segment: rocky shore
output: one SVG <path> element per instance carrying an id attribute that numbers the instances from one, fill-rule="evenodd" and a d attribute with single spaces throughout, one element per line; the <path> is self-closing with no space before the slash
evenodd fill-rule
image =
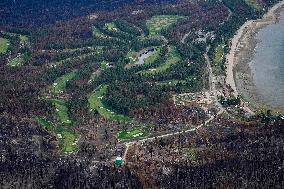
<path id="1" fill-rule="evenodd" d="M 250 108 L 254 110 L 259 110 L 272 109 L 276 112 L 282 112 L 283 110 L 274 107 L 270 107 L 262 101 L 257 92 L 255 86 L 253 82 L 253 77 L 252 73 L 250 69 L 249 63 L 252 59 L 255 52 L 255 48 L 258 42 L 256 36 L 259 30 L 268 25 L 272 24 L 277 23 L 281 11 L 283 11 L 284 5 L 284 1 L 281 1 L 270 9 L 261 19 L 247 21 L 236 33 L 234 37 L 231 42 L 231 48 L 229 53 L 226 58 L 227 58 L 226 83 L 231 86 L 234 91 L 234 96 L 240 95 Z"/>

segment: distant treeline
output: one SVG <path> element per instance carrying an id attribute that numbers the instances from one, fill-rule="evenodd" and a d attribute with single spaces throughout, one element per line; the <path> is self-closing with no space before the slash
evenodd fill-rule
<path id="1" fill-rule="evenodd" d="M 94 0 L 48 0 L 50 1 L 42 0 L 1 0 L 0 4 L 1 10 L 0 15 L 1 19 L 0 21 L 0 25 L 5 26 L 6 24 L 10 25 L 19 26 L 31 26 L 45 24 L 51 24 L 56 22 L 56 21 L 68 19 L 80 16 L 84 16 L 92 13 L 99 10 L 108 11 L 117 9 L 125 6 L 129 6 L 135 4 L 145 4 L 156 3 L 173 2 L 176 0 L 147 0 L 143 1 L 135 0 L 100 0 L 102 1 Z"/>

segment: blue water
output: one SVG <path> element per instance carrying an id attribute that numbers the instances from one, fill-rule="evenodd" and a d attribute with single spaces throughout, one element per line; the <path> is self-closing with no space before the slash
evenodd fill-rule
<path id="1" fill-rule="evenodd" d="M 145 59 L 146 59 L 156 53 L 156 50 L 151 50 L 149 51 L 148 49 L 147 51 L 141 54 L 138 58 L 138 62 L 134 63 L 140 65 L 144 64 Z"/>
<path id="2" fill-rule="evenodd" d="M 278 23 L 270 25 L 260 30 L 256 37 L 259 42 L 255 50 L 255 54 L 250 64 L 253 76 L 253 81 L 256 87 L 258 93 L 261 99 L 268 105 L 273 107 L 284 108 L 284 10 L 281 15 L 280 20 Z"/>

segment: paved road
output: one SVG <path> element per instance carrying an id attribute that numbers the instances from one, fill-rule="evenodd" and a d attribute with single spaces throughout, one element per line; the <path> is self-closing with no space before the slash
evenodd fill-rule
<path id="1" fill-rule="evenodd" d="M 204 55 L 206 60 L 208 72 L 209 72 L 209 93 L 213 93 L 214 95 L 215 102 L 216 106 L 220 109 L 218 113 L 215 115 L 213 115 L 207 120 L 203 123 L 193 128 L 181 131 L 165 134 L 153 137 L 146 138 L 142 139 L 136 141 L 124 142 L 125 146 L 126 146 L 125 151 L 123 155 L 123 159 L 126 163 L 126 158 L 129 148 L 130 147 L 135 144 L 139 144 L 150 141 L 153 141 L 160 138 L 164 138 L 172 136 L 179 135 L 185 133 L 193 132 L 202 127 L 207 125 L 209 123 L 219 115 L 226 111 L 220 103 L 218 102 L 216 89 L 215 87 L 215 83 L 212 70 L 211 63 L 207 53 L 209 51 L 210 47 L 207 47 L 206 53 Z"/>
<path id="2" fill-rule="evenodd" d="M 184 34 L 183 38 L 181 39 L 181 43 L 185 43 L 186 38 L 190 35 L 191 32 L 187 32 L 189 33 Z"/>
<path id="3" fill-rule="evenodd" d="M 129 148 L 130 147 L 135 144 L 140 144 L 145 142 L 149 142 L 153 141 L 157 139 L 164 138 L 172 136 L 179 135 L 185 133 L 193 132 L 202 127 L 205 126 L 213 120 L 219 115 L 223 113 L 223 110 L 220 110 L 217 114 L 212 116 L 207 120 L 203 123 L 193 128 L 186 130 L 175 132 L 161 135 L 153 137 L 152 137 L 141 139 L 137 141 L 126 142 L 124 143 L 126 147 L 123 157 L 123 159 L 126 163 L 126 156 L 128 152 Z"/>
<path id="4" fill-rule="evenodd" d="M 208 56 L 207 52 L 209 51 L 210 47 L 207 47 L 206 54 L 205 52 L 204 56 L 206 60 L 207 67 L 209 76 L 209 89 L 210 93 L 213 93 L 214 95 L 215 104 L 218 108 L 224 112 L 227 112 L 225 108 L 220 104 L 218 100 L 216 87 L 215 82 L 216 82 L 214 77 L 213 74 L 211 63 L 211 62 Z"/>

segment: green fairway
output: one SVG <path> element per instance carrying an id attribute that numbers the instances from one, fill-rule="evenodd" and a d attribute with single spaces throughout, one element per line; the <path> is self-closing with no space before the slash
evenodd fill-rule
<path id="1" fill-rule="evenodd" d="M 50 101 L 54 107 L 55 107 L 56 111 L 57 114 L 61 124 L 69 125 L 73 123 L 72 122 L 70 118 L 69 117 L 69 110 L 64 101 L 56 99 L 49 99 L 49 103 Z"/>
<path id="2" fill-rule="evenodd" d="M 256 10 L 261 10 L 262 8 L 262 7 L 261 3 L 257 0 L 245 0 L 245 3 L 251 7 Z"/>
<path id="3" fill-rule="evenodd" d="M 63 64 L 67 62 L 82 61 L 84 59 L 86 59 L 93 56 L 103 53 L 102 48 L 102 46 L 97 46 L 94 50 L 93 48 L 93 52 L 86 53 L 84 54 L 79 55 L 81 56 L 71 57 L 55 62 L 53 62 L 49 63 L 49 67 L 54 68 L 58 67 Z"/>
<path id="4" fill-rule="evenodd" d="M 9 46 L 10 45 L 9 40 L 4 38 L 0 38 L 0 56 L 2 54 L 6 54 Z"/>
<path id="5" fill-rule="evenodd" d="M 183 16 L 173 15 L 156 15 L 158 16 L 153 16 L 151 19 L 146 22 L 146 26 L 148 27 L 150 34 L 151 35 L 158 35 L 160 34 L 162 30 L 166 29 L 170 26 L 175 23 L 180 19 L 184 18 Z"/>
<path id="6" fill-rule="evenodd" d="M 52 88 L 53 86 L 53 92 L 56 96 L 57 95 L 63 92 L 66 88 L 67 82 L 74 78 L 76 76 L 76 72 L 75 71 L 73 72 L 66 74 L 55 80 L 55 83 L 54 81 Z"/>
<path id="7" fill-rule="evenodd" d="M 21 43 L 22 43 L 28 47 L 30 47 L 30 41 L 28 37 L 24 35 L 20 35 L 20 39 Z"/>
<path id="8" fill-rule="evenodd" d="M 59 126 L 58 127 L 46 119 L 38 116 L 35 116 L 35 120 L 44 127 L 49 130 L 54 132 L 57 136 L 60 142 L 60 146 L 64 153 L 71 153 L 77 151 L 78 149 L 78 145 L 77 147 L 76 140 L 78 139 L 79 135 L 74 131 L 70 130 L 70 129 Z"/>
<path id="9" fill-rule="evenodd" d="M 92 28 L 93 35 L 100 38 L 109 38 L 109 36 L 108 36 L 102 32 L 97 28 L 94 26 Z"/>
<path id="10" fill-rule="evenodd" d="M 56 129 L 54 128 L 56 127 L 52 124 L 54 123 L 52 123 L 46 119 L 42 117 L 36 116 L 35 115 L 35 120 L 39 123 L 44 127 L 47 129 L 52 130 Z"/>
<path id="11" fill-rule="evenodd" d="M 225 56 L 224 45 L 224 43 L 223 43 L 219 45 L 218 45 L 215 51 L 215 53 L 213 61 L 214 65 L 216 68 L 221 70 L 223 65 L 223 60 Z"/>
<path id="12" fill-rule="evenodd" d="M 148 132 L 141 129 L 131 129 L 133 130 L 128 130 L 119 132 L 118 135 L 118 139 L 123 140 L 139 139 L 144 138 L 150 134 Z"/>
<path id="13" fill-rule="evenodd" d="M 116 23 L 111 22 L 109 23 L 105 23 L 105 29 L 112 31 L 117 31 L 118 30 L 115 24 Z"/>
<path id="14" fill-rule="evenodd" d="M 178 63 L 181 59 L 180 55 L 177 53 L 174 47 L 170 47 L 172 48 L 169 48 L 168 56 L 166 62 L 155 68 L 139 72 L 140 73 L 143 75 L 154 75 L 159 73 L 163 73 L 167 71 L 171 66 Z"/>
<path id="15" fill-rule="evenodd" d="M 109 64 L 107 61 L 103 61 L 99 63 L 101 64 L 100 65 L 101 69 L 103 69 L 103 70 L 108 68 Z"/>
<path id="16" fill-rule="evenodd" d="M 110 110 L 103 104 L 102 99 L 103 101 L 103 96 L 107 90 L 107 85 L 102 85 L 91 94 L 88 99 L 89 104 L 90 108 L 90 111 L 92 111 L 96 110 L 100 115 L 108 120 L 113 120 L 125 122 L 130 121 L 130 120 L 131 119 L 126 116 L 119 114 L 116 113 Z"/>
<path id="17" fill-rule="evenodd" d="M 185 149 L 185 154 L 187 158 L 191 161 L 196 161 L 197 159 L 197 155 L 194 149 L 192 148 L 189 148 Z"/>
<path id="18" fill-rule="evenodd" d="M 77 133 L 69 129 L 63 128 L 59 128 L 55 130 L 56 134 L 60 136 L 60 145 L 62 149 L 65 153 L 70 153 L 74 152 L 78 150 L 78 145 L 77 147 L 76 141 L 79 136 Z"/>
<path id="19" fill-rule="evenodd" d="M 160 55 L 161 51 L 161 48 L 158 47 L 154 49 L 157 51 L 152 55 L 145 59 L 144 58 L 144 63 L 145 65 L 154 63 L 160 56 L 161 54 Z"/>
<path id="20" fill-rule="evenodd" d="M 22 66 L 24 61 L 22 56 L 20 55 L 10 60 L 8 63 L 9 66 L 14 67 Z"/>

